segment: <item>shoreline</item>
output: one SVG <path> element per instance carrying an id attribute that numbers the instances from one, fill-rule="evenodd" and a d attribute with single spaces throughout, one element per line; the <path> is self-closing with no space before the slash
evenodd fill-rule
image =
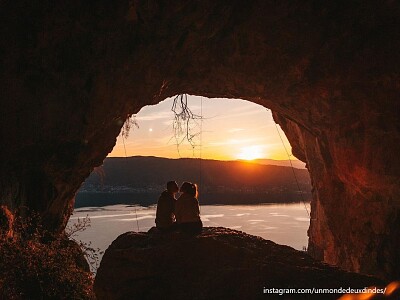
<path id="1" fill-rule="evenodd" d="M 200 205 L 246 205 L 269 204 L 288 204 L 302 202 L 310 203 L 311 193 L 287 192 L 280 193 L 264 192 L 240 193 L 234 192 L 217 193 L 207 193 L 201 194 L 199 199 Z M 137 204 L 135 205 L 147 206 L 156 205 L 160 193 L 156 192 L 147 193 L 133 192 L 120 193 L 100 192 L 79 192 L 76 196 L 74 209 L 86 207 L 99 207 L 122 204 L 130 205 Z"/>

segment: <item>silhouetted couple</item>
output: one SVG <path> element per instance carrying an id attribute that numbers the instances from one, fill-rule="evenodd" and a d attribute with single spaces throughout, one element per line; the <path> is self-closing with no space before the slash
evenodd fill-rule
<path id="1" fill-rule="evenodd" d="M 190 182 L 184 182 L 179 189 L 178 184 L 174 181 L 167 182 L 167 188 L 160 196 L 157 204 L 156 219 L 156 227 L 162 231 L 170 231 L 179 230 L 186 233 L 193 234 L 199 234 L 202 230 L 202 223 L 200 217 L 199 203 L 197 198 L 198 194 L 197 185 Z M 179 192 L 182 194 L 176 200 L 175 196 Z"/>

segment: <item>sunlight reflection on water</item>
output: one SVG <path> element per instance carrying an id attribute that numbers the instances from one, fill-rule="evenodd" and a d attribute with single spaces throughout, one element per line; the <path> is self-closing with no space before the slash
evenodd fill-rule
<path id="1" fill-rule="evenodd" d="M 299 250 L 308 244 L 307 230 L 309 226 L 309 219 L 302 203 L 294 203 L 290 204 L 235 205 L 206 205 L 201 207 L 201 216 L 204 226 L 221 226 L 243 231 L 247 233 L 260 236 L 280 244 L 285 244 Z M 76 209 L 68 224 L 76 222 L 78 218 L 84 218 L 87 214 L 91 220 L 91 227 L 77 234 L 76 239 L 87 242 L 91 241 L 94 248 L 99 248 L 104 251 L 116 237 L 121 234 L 128 231 L 146 231 L 156 224 L 154 224 L 156 206 L 145 207 L 128 205 L 113 205 L 113 206 L 86 208 Z"/>

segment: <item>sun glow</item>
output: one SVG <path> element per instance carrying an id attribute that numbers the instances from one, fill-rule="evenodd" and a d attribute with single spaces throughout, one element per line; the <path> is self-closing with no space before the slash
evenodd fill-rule
<path id="1" fill-rule="evenodd" d="M 250 161 L 257 159 L 287 160 L 287 155 L 277 131 L 271 112 L 256 104 L 241 100 L 225 99 L 209 99 L 204 97 L 190 96 L 190 107 L 196 115 L 203 116 L 202 122 L 191 122 L 194 146 L 186 142 L 177 141 L 174 132 L 174 114 L 171 110 L 173 103 L 174 97 L 165 100 L 156 105 L 145 106 L 136 114 L 134 120 L 140 127 L 132 126 L 129 137 L 124 139 L 120 135 L 110 157 L 137 156 L 152 156 L 172 158 L 197 158 L 223 160 L 243 160 Z M 292 149 L 284 134 L 279 127 L 278 130 L 281 134 L 287 149 Z"/>
<path id="2" fill-rule="evenodd" d="M 248 160 L 252 160 L 260 158 L 264 157 L 263 156 L 262 150 L 260 146 L 250 146 L 248 147 L 244 147 L 240 149 L 241 152 L 237 155 L 238 159 Z"/>

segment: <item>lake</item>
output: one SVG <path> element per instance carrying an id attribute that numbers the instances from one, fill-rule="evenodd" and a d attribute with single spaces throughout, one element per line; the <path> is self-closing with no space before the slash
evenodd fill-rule
<path id="1" fill-rule="evenodd" d="M 268 239 L 280 244 L 288 245 L 296 249 L 301 250 L 308 245 L 307 230 L 310 222 L 309 217 L 303 203 L 291 203 L 289 204 L 270 204 L 248 205 L 207 205 L 201 206 L 201 218 L 204 226 L 221 226 L 241 231 Z M 156 205 L 147 207 L 127 205 L 114 205 L 102 207 L 88 207 L 76 209 L 70 219 L 68 225 L 70 226 L 78 220 L 89 216 L 91 224 L 87 229 L 76 234 L 75 239 L 80 240 L 87 243 L 91 242 L 93 248 L 100 248 L 103 252 L 117 236 L 128 231 L 146 231 L 154 225 Z M 308 212 L 310 209 L 307 203 Z"/>

